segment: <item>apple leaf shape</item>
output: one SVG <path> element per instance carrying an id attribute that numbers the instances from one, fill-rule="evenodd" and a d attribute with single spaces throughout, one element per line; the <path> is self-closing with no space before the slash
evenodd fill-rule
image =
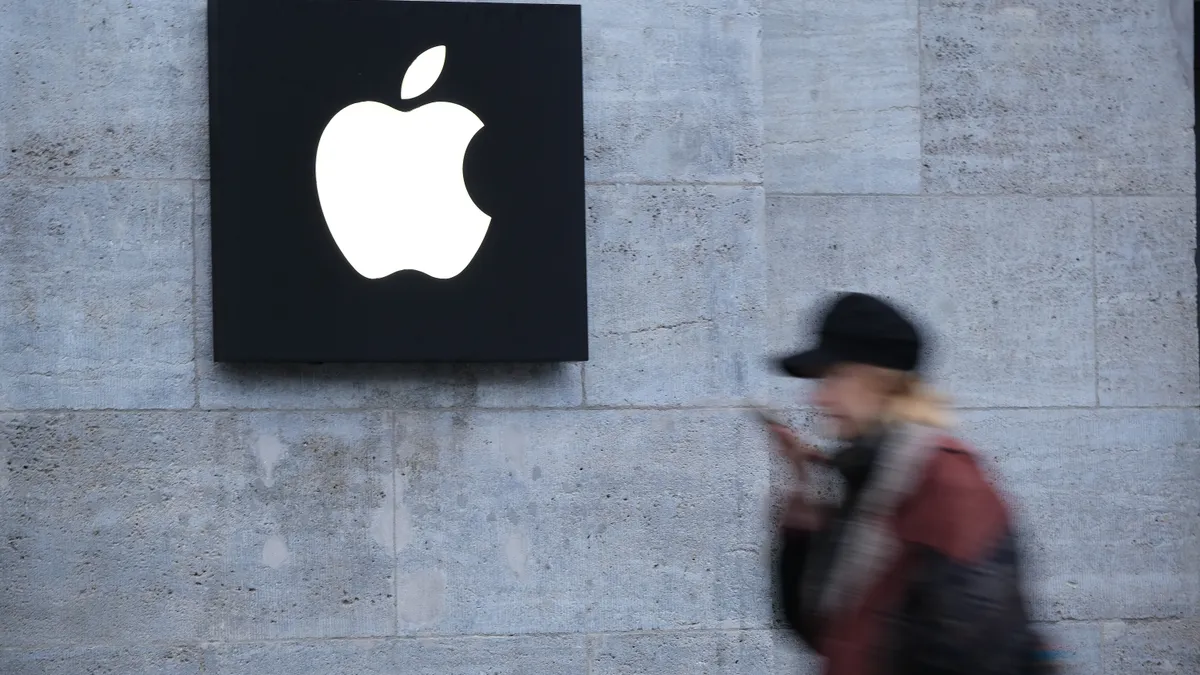
<path id="1" fill-rule="evenodd" d="M 405 100 L 411 99 L 421 95 L 431 88 L 440 75 L 444 65 L 446 52 L 446 46 L 440 45 L 429 49 L 422 53 L 411 63 L 403 79 L 401 89 L 401 98 Z"/>

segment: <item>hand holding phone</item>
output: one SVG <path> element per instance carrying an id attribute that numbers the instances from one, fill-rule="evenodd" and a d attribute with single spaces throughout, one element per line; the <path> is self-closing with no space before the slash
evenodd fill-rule
<path id="1" fill-rule="evenodd" d="M 800 440 L 793 430 L 773 416 L 769 411 L 757 406 L 754 409 L 756 417 L 766 426 L 773 436 L 777 448 L 781 455 L 790 462 L 802 477 L 806 474 L 807 463 L 813 462 L 824 463 L 824 457 L 812 446 Z"/>

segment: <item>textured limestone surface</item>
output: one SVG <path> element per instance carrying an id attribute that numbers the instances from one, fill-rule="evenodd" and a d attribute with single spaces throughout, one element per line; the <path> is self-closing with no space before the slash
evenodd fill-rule
<path id="1" fill-rule="evenodd" d="M 819 672 L 819 662 L 777 623 L 769 582 L 773 503 L 789 482 L 746 406 L 766 402 L 809 435 L 817 430 L 807 385 L 774 376 L 767 357 L 806 342 L 808 309 L 831 290 L 864 290 L 890 295 L 913 309 L 935 338 L 928 374 L 956 403 L 962 436 L 976 445 L 1013 503 L 1024 538 L 1034 615 L 1079 673 L 1200 672 L 1200 358 L 1196 325 L 1193 3 L 1182 0 L 852 0 L 582 0 L 591 360 L 583 365 L 229 366 L 212 362 L 205 0 L 201 0 L 0 1 L 0 672 L 6 675 L 376 673 L 747 675 Z M 821 476 L 820 492 L 836 495 L 837 482 Z"/>

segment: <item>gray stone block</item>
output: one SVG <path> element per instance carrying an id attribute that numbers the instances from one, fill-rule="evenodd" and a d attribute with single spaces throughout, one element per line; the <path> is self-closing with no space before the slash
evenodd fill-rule
<path id="1" fill-rule="evenodd" d="M 1169 6 L 1170 26 L 1178 64 L 1185 74 L 1189 86 L 1194 86 L 1194 44 L 1195 40 L 1194 31 L 1194 3 L 1187 0 L 1167 0 Z"/>
<path id="2" fill-rule="evenodd" d="M 1195 516 L 1200 510 L 1200 494 L 1194 489 L 1200 479 L 1200 414 L 1195 410 L 1125 410 L 980 411 L 962 414 L 964 434 L 996 468 L 1002 486 L 1010 496 L 1024 534 L 1029 566 L 1029 585 L 1036 615 L 1043 619 L 1105 620 L 1114 618 L 1193 617 L 1200 602 L 1200 537 Z"/>
<path id="3" fill-rule="evenodd" d="M 237 414 L 166 412 L 130 413 L 16 414 L 0 417 L 0 447 L 5 448 L 0 508 L 5 546 L 0 547 L 0 615 L 6 618 L 0 646 L 42 645 L 66 642 L 115 645 L 154 641 L 386 635 L 394 630 L 392 469 L 389 418 L 384 414 Z"/>
<path id="4" fill-rule="evenodd" d="M 963 407 L 1089 405 L 1095 403 L 1094 324 L 1092 281 L 1091 204 L 1085 199 L 882 197 L 772 197 L 767 206 L 768 305 L 770 353 L 784 353 L 810 342 L 812 311 L 833 291 L 866 291 L 890 296 L 904 305 L 923 322 L 932 340 L 931 378 Z M 806 387 L 788 378 L 772 376 L 771 397 L 781 404 L 791 403 Z"/>
<path id="5" fill-rule="evenodd" d="M 582 4 L 585 147 L 588 180 L 602 182 L 757 182 L 761 180 L 762 96 L 760 54 L 760 21 L 755 0 L 670 0 L 590 0 Z"/>
<path id="6" fill-rule="evenodd" d="M 1200 621 L 1193 619 L 1184 621 L 1111 622 L 1104 625 L 1103 634 L 1103 671 L 1103 675 L 1124 675 L 1128 673 L 1200 673 Z"/>
<path id="7" fill-rule="evenodd" d="M 202 671 L 202 656 L 199 648 L 189 646 L 99 647 L 59 646 L 30 649 L 0 649 L 0 671 L 7 675 L 77 675 L 81 673 L 92 675 L 199 675 Z"/>
<path id="8" fill-rule="evenodd" d="M 1196 237 L 1196 198 L 1167 198 L 1120 198 L 1096 199 L 1097 351 L 1101 405 L 1118 406 L 1195 405 L 1200 402 L 1200 347 L 1197 342 L 1195 241 Z"/>
<path id="9" fill-rule="evenodd" d="M 206 672 L 218 675 L 289 675 L 295 673 L 319 673 L 323 675 L 441 675 L 449 673 L 485 673 L 497 675 L 515 675 L 529 673 L 552 675 L 585 675 L 587 671 L 587 640 L 581 636 L 556 637 L 482 637 L 439 639 L 390 639 L 255 643 L 216 645 L 206 648 Z"/>
<path id="10" fill-rule="evenodd" d="M 745 631 L 727 632 L 685 631 L 607 635 L 595 638 L 595 655 L 590 672 L 595 675 L 760 675 L 773 673 L 794 675 L 819 672 L 818 660 L 810 654 L 781 645 L 781 636 L 771 631 Z"/>
<path id="11" fill-rule="evenodd" d="M 772 618 L 765 571 L 769 455 L 762 432 L 747 414 L 734 411 L 549 411 L 526 413 L 415 413 L 397 416 L 397 536 L 400 633 L 489 634 L 620 631 L 666 629 L 768 627 Z"/>
<path id="12" fill-rule="evenodd" d="M 454 366 L 422 364 L 218 364 L 213 362 L 210 201 L 208 183 L 199 183 L 196 196 L 196 293 L 197 367 L 200 406 L 204 408 L 303 409 L 472 407 L 540 407 L 577 406 L 583 401 L 580 364 L 471 364 Z"/>
<path id="13" fill-rule="evenodd" d="M 921 189 L 921 125 L 917 4 L 911 0 L 887 0 L 869 3 L 797 2 L 793 0 L 766 0 L 763 4 L 764 183 L 769 193 L 918 193 Z"/>
<path id="14" fill-rule="evenodd" d="M 200 348 L 200 399 L 202 407 L 215 409 L 232 408 L 314 409 L 361 408 L 438 408 L 453 407 L 536 408 L 578 405 L 582 401 L 581 370 L 579 364 L 523 365 L 361 365 L 357 364 L 293 365 L 249 365 L 213 364 L 210 342 Z"/>
<path id="15" fill-rule="evenodd" d="M 1102 667 L 1101 642 L 1102 624 L 1086 622 L 1064 622 L 1060 623 L 1035 625 L 1035 628 L 1051 648 L 1062 652 L 1062 664 L 1064 668 L 1064 675 L 1094 675 L 1101 672 Z"/>
<path id="16" fill-rule="evenodd" d="M 194 402 L 194 343 L 192 313 L 192 193 L 187 184 L 120 181 L 99 182 L 0 180 L 0 381 L 0 409 L 61 408 L 190 408 Z"/>
<path id="17" fill-rule="evenodd" d="M 93 176 L 144 178 L 195 178 L 207 173 L 207 96 L 205 3 L 198 0 L 171 0 L 143 3 L 110 0 L 105 2 L 6 2 L 0 5 L 0 26 L 4 26 L 5 57 L 0 78 L 0 119 L 4 119 L 0 166 L 0 176 Z"/>
<path id="18" fill-rule="evenodd" d="M 693 405 L 738 404 L 757 394 L 761 378 L 763 275 L 762 228 L 763 190 L 730 186 L 684 187 L 615 186 L 591 188 L 589 204 L 589 285 L 591 357 L 584 370 L 588 405 Z"/>
<path id="19" fill-rule="evenodd" d="M 1129 0 L 1031 0 L 1020 4 L 949 0 L 921 0 L 923 136 L 926 191 L 944 193 L 1004 193 L 1079 194 L 1083 193 L 1192 194 L 1195 188 L 1194 102 L 1178 30 L 1166 3 Z"/>
<path id="20" fill-rule="evenodd" d="M 790 629 L 770 631 L 773 647 L 772 668 L 768 672 L 774 675 L 817 675 L 822 673 L 823 661 L 818 655 L 806 646 L 802 642 Z"/>
<path id="21" fill-rule="evenodd" d="M 392 659 L 396 666 L 394 672 L 416 675 L 440 675 L 447 672 L 480 673 L 484 672 L 499 675 L 522 675 L 528 673 L 544 673 L 548 675 L 582 675 L 589 673 L 587 643 L 583 635 L 565 636 L 505 637 L 481 637 L 462 639 L 446 639 L 398 640 L 393 642 Z"/>
<path id="22" fill-rule="evenodd" d="M 711 182 L 756 183 L 762 179 L 762 66 L 760 62 L 760 20 L 757 0 L 668 0 L 567 0 L 566 4 L 582 5 L 585 150 L 588 181 L 601 183 L 658 182 L 678 183 Z M 562 0 L 534 0 L 535 5 Z"/>

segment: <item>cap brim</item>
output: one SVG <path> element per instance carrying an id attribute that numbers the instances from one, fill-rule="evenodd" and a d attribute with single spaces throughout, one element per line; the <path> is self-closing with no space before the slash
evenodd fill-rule
<path id="1" fill-rule="evenodd" d="M 777 364 L 783 372 L 790 376 L 805 379 L 816 379 L 822 377 L 834 360 L 831 355 L 819 348 L 794 354 L 778 360 Z"/>

